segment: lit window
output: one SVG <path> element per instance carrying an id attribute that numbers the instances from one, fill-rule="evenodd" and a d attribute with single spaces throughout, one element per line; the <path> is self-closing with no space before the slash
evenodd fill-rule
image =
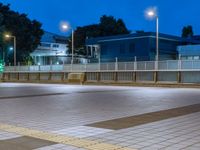
<path id="1" fill-rule="evenodd" d="M 194 60 L 199 60 L 199 56 L 194 56 Z"/>
<path id="2" fill-rule="evenodd" d="M 194 58 L 192 56 L 188 56 L 187 58 L 188 60 L 192 60 Z"/>

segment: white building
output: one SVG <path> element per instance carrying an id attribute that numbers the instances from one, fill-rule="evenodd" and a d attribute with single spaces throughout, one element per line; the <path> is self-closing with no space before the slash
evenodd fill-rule
<path id="1" fill-rule="evenodd" d="M 31 53 L 31 57 L 33 58 L 35 66 L 36 65 L 43 65 L 58 64 L 56 65 L 63 64 L 67 64 L 71 63 L 72 56 L 69 54 L 69 50 L 67 44 L 67 37 L 63 36 L 62 36 L 48 32 L 45 32 L 43 36 L 42 35 L 41 43 L 36 49 L 35 51 Z M 74 63 L 87 63 L 87 58 L 82 57 L 84 56 L 74 55 Z"/>
<path id="2" fill-rule="evenodd" d="M 48 32 L 45 32 L 43 36 L 42 35 L 41 43 L 36 49 L 35 51 L 31 53 L 31 57 L 33 58 L 35 64 L 39 65 L 52 64 L 60 64 L 65 62 L 66 63 L 68 55 L 67 38 L 67 37 L 62 36 Z"/>

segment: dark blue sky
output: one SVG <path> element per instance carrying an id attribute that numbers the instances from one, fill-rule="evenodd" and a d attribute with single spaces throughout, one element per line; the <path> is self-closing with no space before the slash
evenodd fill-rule
<path id="1" fill-rule="evenodd" d="M 99 18 L 104 14 L 108 15 L 112 15 L 117 18 L 122 18 L 130 30 L 136 30 L 155 31 L 155 21 L 150 21 L 144 18 L 144 12 L 145 9 L 151 6 L 155 6 L 158 8 L 160 23 L 160 32 L 165 33 L 176 35 L 180 35 L 183 25 L 192 25 L 194 30 L 195 34 L 200 34 L 200 0 L 0 0 L 0 2 L 7 3 L 11 4 L 11 9 L 18 11 L 22 13 L 26 13 L 31 19 L 35 19 L 43 23 L 43 29 L 52 32 L 62 34 L 59 30 L 59 22 L 62 20 L 67 20 L 71 24 L 73 28 L 80 26 L 91 24 L 99 22 Z"/>

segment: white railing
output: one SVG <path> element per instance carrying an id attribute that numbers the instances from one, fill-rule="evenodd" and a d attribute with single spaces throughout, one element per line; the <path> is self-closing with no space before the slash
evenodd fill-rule
<path id="1" fill-rule="evenodd" d="M 161 61 L 155 62 L 157 61 L 153 61 L 123 62 L 102 63 L 78 64 L 74 64 L 60 65 L 54 65 L 26 66 L 6 66 L 5 68 L 5 72 L 56 72 L 91 72 L 106 71 L 104 72 L 113 71 L 163 71 L 186 71 L 199 70 L 200 72 L 200 60 L 168 60 L 166 61 Z"/>

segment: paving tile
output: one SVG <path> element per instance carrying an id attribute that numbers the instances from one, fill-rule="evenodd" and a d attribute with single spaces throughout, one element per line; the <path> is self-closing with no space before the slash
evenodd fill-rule
<path id="1" fill-rule="evenodd" d="M 114 130 L 106 129 L 92 127 L 82 126 L 77 126 L 75 127 L 69 128 L 56 131 L 51 132 L 54 133 L 55 133 L 63 135 L 67 135 L 76 137 L 83 138 L 91 136 L 95 136 L 95 135 L 107 133 L 112 131 Z"/>
<path id="2" fill-rule="evenodd" d="M 200 113 L 198 112 L 176 117 L 163 120 L 157 120 L 154 122 L 146 122 L 137 126 L 132 127 L 115 131 L 89 127 L 84 125 L 120 118 L 126 118 L 132 116 L 136 116 L 153 112 L 158 112 L 165 110 L 198 104 L 200 95 L 199 89 L 187 89 L 157 88 L 122 87 L 88 86 L 55 85 L 19 84 L 0 84 L 0 95 L 7 98 L 0 100 L 0 123 L 4 123 L 35 130 L 46 131 L 49 133 L 54 132 L 60 135 L 78 138 L 101 143 L 105 143 L 133 149 L 137 148 L 148 148 L 151 143 L 154 149 L 152 150 L 159 148 L 153 145 L 165 146 L 169 148 L 176 144 L 187 146 L 195 143 L 200 142 L 199 136 L 200 130 Z M 64 142 L 62 137 L 52 137 L 44 134 L 43 138 L 52 140 L 58 142 Z M 73 142 L 77 145 L 70 148 L 81 149 L 76 147 L 79 142 Z M 18 128 L 16 132 L 27 132 Z M 0 137 L 6 137 L 6 133 L 2 135 L 0 131 Z M 69 148 L 69 144 L 67 148 L 62 146 L 62 149 Z M 10 135 L 10 139 L 14 137 L 14 135 Z M 39 96 L 34 98 L 33 94 Z M 9 130 L 14 132 L 14 128 Z M 189 146 L 194 148 L 199 146 Z M 178 114 L 169 114 L 173 116 Z M 34 134 L 30 132 L 29 136 Z M 39 138 L 37 134 L 34 136 Z M 47 94 L 52 93 L 51 96 Z M 82 142 L 80 145 L 84 145 Z"/>
<path id="3" fill-rule="evenodd" d="M 55 144 L 56 143 L 44 140 L 28 137 L 22 136 L 24 137 L 21 137 L 5 140 L 0 141 L 0 149 L 9 150 L 14 150 L 12 149 L 21 150 L 30 150 L 38 148 Z"/>

